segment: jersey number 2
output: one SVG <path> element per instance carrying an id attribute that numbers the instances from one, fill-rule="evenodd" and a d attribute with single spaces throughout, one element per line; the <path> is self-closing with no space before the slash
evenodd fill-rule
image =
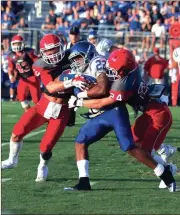
<path id="1" fill-rule="evenodd" d="M 95 61 L 97 70 L 101 70 L 105 69 L 106 61 L 104 60 L 97 60 Z"/>

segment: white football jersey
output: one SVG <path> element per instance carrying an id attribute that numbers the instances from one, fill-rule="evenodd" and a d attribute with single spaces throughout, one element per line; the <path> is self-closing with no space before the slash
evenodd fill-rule
<path id="1" fill-rule="evenodd" d="M 87 75 L 95 78 L 96 80 L 101 73 L 102 75 L 102 72 L 105 72 L 106 59 L 103 57 L 99 55 L 97 56 L 95 56 L 91 61 L 89 64 L 88 68 L 83 72 L 83 75 Z"/>

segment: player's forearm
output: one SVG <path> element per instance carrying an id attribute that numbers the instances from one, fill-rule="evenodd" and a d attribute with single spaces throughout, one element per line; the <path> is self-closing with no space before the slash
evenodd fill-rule
<path id="1" fill-rule="evenodd" d="M 92 108 L 99 109 L 105 106 L 113 104 L 115 102 L 109 97 L 106 98 L 98 99 L 84 100 L 83 102 L 83 106 L 88 108 Z"/>
<path id="2" fill-rule="evenodd" d="M 51 82 L 47 84 L 49 85 L 46 85 L 46 89 L 51 93 L 56 93 L 64 90 L 65 89 L 66 89 L 64 85 L 64 82 L 59 82 L 61 81 L 57 82 Z"/>
<path id="3" fill-rule="evenodd" d="M 108 94 L 107 88 L 103 87 L 105 86 L 99 86 L 97 85 L 95 86 L 91 89 L 87 91 L 87 94 L 89 98 L 97 98 L 105 96 Z"/>

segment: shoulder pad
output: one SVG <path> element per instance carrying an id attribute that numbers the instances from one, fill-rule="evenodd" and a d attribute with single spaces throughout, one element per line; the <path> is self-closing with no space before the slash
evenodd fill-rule
<path id="1" fill-rule="evenodd" d="M 43 58 L 40 58 L 34 62 L 33 67 L 36 67 L 42 69 L 49 69 L 53 67 L 53 66 L 48 64 L 41 59 Z"/>

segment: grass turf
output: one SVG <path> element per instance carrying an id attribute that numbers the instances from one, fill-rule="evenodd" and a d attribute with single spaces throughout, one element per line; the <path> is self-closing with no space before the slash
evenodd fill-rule
<path id="1" fill-rule="evenodd" d="M 165 189 L 158 189 L 159 181 L 152 173 L 152 171 L 136 161 L 128 155 L 120 150 L 115 137 L 114 133 L 110 133 L 100 141 L 92 145 L 89 150 L 90 154 L 90 173 L 93 191 L 91 192 L 71 192 L 63 191 L 64 187 L 70 186 L 76 184 L 78 175 L 75 160 L 74 145 L 73 141 L 84 121 L 77 113 L 77 126 L 66 129 L 63 136 L 58 142 L 53 151 L 53 158 L 49 165 L 49 181 L 38 184 L 34 182 L 36 175 L 37 167 L 39 160 L 39 143 L 43 133 L 45 126 L 38 129 L 39 133 L 35 133 L 25 139 L 23 149 L 20 155 L 18 167 L 14 169 L 2 171 L 2 180 L 10 179 L 2 183 L 2 213 L 5 214 L 180 214 L 180 192 L 170 193 Z M 2 102 L 2 143 L 8 142 L 14 124 L 20 117 L 22 113 L 22 109 L 19 103 Z M 165 141 L 166 143 L 170 143 L 176 146 L 180 146 L 180 107 L 176 108 L 171 108 L 173 116 L 173 125 Z M 9 148 L 7 144 L 2 147 L 2 161 L 8 157 Z M 171 160 L 179 166 L 180 164 L 180 157 L 177 152 Z M 180 183 L 180 175 L 176 175 L 177 184 Z M 86 111 L 81 108 L 81 112 Z"/>

